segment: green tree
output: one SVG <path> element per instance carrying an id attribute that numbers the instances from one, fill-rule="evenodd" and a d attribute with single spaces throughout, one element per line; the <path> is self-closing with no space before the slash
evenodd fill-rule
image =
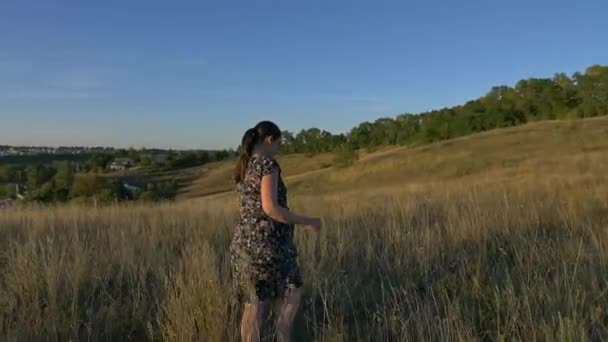
<path id="1" fill-rule="evenodd" d="M 103 171 L 107 168 L 110 163 L 114 158 L 111 154 L 107 153 L 99 153 L 94 155 L 86 162 L 86 168 L 90 171 L 98 172 Z"/>
<path id="2" fill-rule="evenodd" d="M 74 168 L 72 164 L 68 161 L 58 161 L 53 163 L 53 167 L 54 167 L 56 171 L 54 177 L 55 187 L 63 189 L 69 189 L 73 183 L 74 177 Z"/>
<path id="3" fill-rule="evenodd" d="M 108 193 L 111 200 L 114 201 L 118 201 L 129 200 L 133 199 L 132 194 L 126 189 L 121 181 L 117 179 L 114 179 L 109 181 L 107 185 L 103 188 L 110 191 Z"/>
<path id="4" fill-rule="evenodd" d="M 53 176 L 54 170 L 39 164 L 36 165 L 28 166 L 25 171 L 27 180 L 28 189 L 33 190 L 40 187 L 45 183 L 50 180 Z"/>
<path id="5" fill-rule="evenodd" d="M 5 192 L 6 196 L 13 199 L 17 197 L 17 184 L 13 183 L 9 183 L 4 186 L 5 188 Z"/>
<path id="6" fill-rule="evenodd" d="M 584 74 L 576 73 L 574 77 L 578 89 L 578 93 L 580 97 L 580 104 L 577 109 L 580 117 L 590 117 L 608 114 L 608 66 L 595 65 L 588 68 L 587 69 Z"/>
<path id="7" fill-rule="evenodd" d="M 26 177 L 25 176 L 25 167 L 21 165 L 11 164 L 0 166 L 0 181 L 5 182 L 24 182 Z"/>
<path id="8" fill-rule="evenodd" d="M 98 175 L 92 174 L 76 174 L 72 185 L 70 191 L 70 198 L 79 197 L 90 197 L 96 194 L 103 184 L 101 180 Z"/>
<path id="9" fill-rule="evenodd" d="M 291 132 L 287 131 L 283 131 L 282 134 L 282 143 L 281 152 L 285 154 L 291 153 L 295 153 L 299 151 L 299 146 L 297 145 L 295 137 Z"/>
<path id="10" fill-rule="evenodd" d="M 173 199 L 177 193 L 178 187 L 177 183 L 174 179 L 169 181 L 161 182 L 157 184 L 155 188 L 155 192 L 157 197 L 163 199 Z"/>
<path id="11" fill-rule="evenodd" d="M 54 186 L 53 182 L 48 182 L 35 189 L 29 189 L 26 198 L 27 201 L 42 202 L 51 202 L 55 200 L 54 191 Z"/>
<path id="12" fill-rule="evenodd" d="M 151 156 L 147 155 L 149 156 L 146 156 L 142 157 L 139 163 L 140 166 L 143 167 L 150 167 L 152 166 L 154 162 Z"/>
<path id="13" fill-rule="evenodd" d="M 211 161 L 211 157 L 207 151 L 199 151 L 195 154 L 197 154 L 197 163 L 198 165 L 202 165 L 207 163 Z"/>
<path id="14" fill-rule="evenodd" d="M 231 156 L 232 154 L 227 150 L 220 150 L 222 151 L 217 151 L 215 155 L 215 159 L 216 161 L 220 161 L 225 159 Z"/>
<path id="15" fill-rule="evenodd" d="M 350 144 L 356 149 L 370 147 L 371 143 L 371 134 L 373 127 L 372 123 L 367 122 L 363 122 L 356 127 L 351 130 L 348 137 Z"/>
<path id="16" fill-rule="evenodd" d="M 336 148 L 334 151 L 333 165 L 339 168 L 347 167 L 353 165 L 358 159 L 358 154 L 355 148 L 351 144 L 345 143 Z"/>
<path id="17" fill-rule="evenodd" d="M 420 132 L 420 117 L 416 115 L 406 113 L 399 115 L 396 119 L 396 123 L 398 124 L 398 128 L 396 144 L 404 145 L 413 143 L 419 138 Z"/>

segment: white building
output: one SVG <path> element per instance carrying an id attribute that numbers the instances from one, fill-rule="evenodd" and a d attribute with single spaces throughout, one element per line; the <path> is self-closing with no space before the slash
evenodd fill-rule
<path id="1" fill-rule="evenodd" d="M 120 171 L 125 170 L 131 167 L 135 164 L 133 160 L 130 158 L 116 158 L 110 165 L 110 169 L 116 171 Z"/>

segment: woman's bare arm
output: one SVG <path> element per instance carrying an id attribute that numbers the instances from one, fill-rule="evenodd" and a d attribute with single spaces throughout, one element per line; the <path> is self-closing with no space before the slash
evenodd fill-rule
<path id="1" fill-rule="evenodd" d="M 277 170 L 272 173 L 262 177 L 261 186 L 261 199 L 263 212 L 274 220 L 289 224 L 296 224 L 311 225 L 315 226 L 320 225 L 320 219 L 300 215 L 290 212 L 287 208 L 281 207 L 278 203 L 277 197 L 278 191 L 278 182 L 279 178 Z"/>

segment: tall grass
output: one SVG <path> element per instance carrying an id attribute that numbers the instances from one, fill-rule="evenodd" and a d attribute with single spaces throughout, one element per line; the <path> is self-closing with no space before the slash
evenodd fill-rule
<path id="1" fill-rule="evenodd" d="M 321 214 L 325 227 L 318 235 L 298 230 L 297 241 L 305 283 L 305 298 L 296 321 L 295 334 L 300 341 L 542 340 L 555 341 L 608 340 L 608 187 L 599 176 L 539 182 L 535 179 L 498 184 L 439 183 L 388 191 L 371 191 L 319 197 L 298 197 L 293 206 L 299 211 Z M 0 340 L 93 341 L 127 340 L 174 341 L 237 341 L 240 308 L 231 291 L 227 253 L 236 216 L 236 203 L 232 198 L 194 201 L 153 206 L 65 207 L 49 209 L 20 209 L 0 212 Z M 265 340 L 271 340 L 271 330 L 265 330 Z"/>

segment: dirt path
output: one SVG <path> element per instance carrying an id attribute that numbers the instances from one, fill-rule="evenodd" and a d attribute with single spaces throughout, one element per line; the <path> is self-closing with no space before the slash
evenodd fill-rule
<path id="1" fill-rule="evenodd" d="M 383 151 L 370 153 L 363 156 L 359 158 L 358 162 L 365 162 L 390 155 L 402 150 L 409 148 L 405 146 L 398 146 Z M 316 175 L 326 173 L 336 168 L 331 166 L 326 168 L 310 171 L 298 174 L 293 176 L 289 176 L 285 177 L 285 181 L 295 180 Z M 218 198 L 229 195 L 235 192 L 232 190 L 228 190 L 226 191 L 222 191 L 197 197 L 195 199 L 209 199 Z"/>

